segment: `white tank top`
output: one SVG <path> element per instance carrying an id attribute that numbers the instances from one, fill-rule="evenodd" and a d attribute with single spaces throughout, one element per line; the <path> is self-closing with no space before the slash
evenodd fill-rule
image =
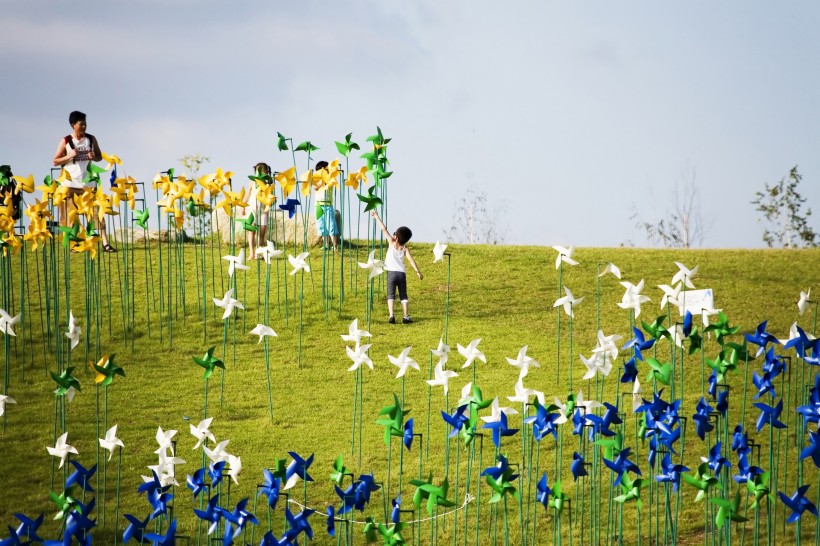
<path id="1" fill-rule="evenodd" d="M 404 260 L 405 253 L 404 249 L 399 250 L 392 246 L 390 246 L 387 251 L 384 262 L 385 264 L 385 268 L 387 271 L 406 272 Z"/>
<path id="2" fill-rule="evenodd" d="M 80 139 L 76 139 L 72 134 L 71 136 L 77 155 L 74 160 L 64 165 L 64 168 L 71 177 L 72 181 L 64 183 L 67 187 L 79 189 L 86 187 L 86 185 L 83 181 L 87 174 L 87 168 L 89 162 L 87 158 L 92 146 L 91 142 L 87 135 Z M 65 147 L 69 148 L 68 143 Z M 87 159 L 79 159 L 82 157 Z M 93 187 L 93 184 L 88 185 Z"/>

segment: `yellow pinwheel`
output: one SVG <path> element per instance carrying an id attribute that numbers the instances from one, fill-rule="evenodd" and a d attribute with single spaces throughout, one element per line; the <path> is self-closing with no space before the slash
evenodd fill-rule
<path id="1" fill-rule="evenodd" d="M 34 179 L 32 173 L 28 177 L 12 176 L 13 179 L 18 183 L 14 193 L 18 194 L 21 190 L 27 193 L 33 193 L 34 189 Z"/>
<path id="2" fill-rule="evenodd" d="M 366 165 L 357 171 L 349 173 L 345 185 L 354 189 L 354 191 L 358 191 L 359 185 L 367 185 L 367 175 L 368 169 Z"/>
<path id="3" fill-rule="evenodd" d="M 274 178 L 279 183 L 282 188 L 283 194 L 285 196 L 289 195 L 296 185 L 296 170 L 295 166 L 277 174 Z"/>
<path id="4" fill-rule="evenodd" d="M 177 180 L 174 184 L 174 192 L 178 198 L 186 200 L 192 198 L 194 189 L 196 184 L 195 180 L 188 181 L 184 175 L 180 175 Z"/>
<path id="5" fill-rule="evenodd" d="M 155 189 L 159 188 L 164 196 L 167 194 L 171 188 L 171 181 L 168 175 L 162 173 L 158 173 L 153 180 L 152 187 Z"/>
<path id="6" fill-rule="evenodd" d="M 313 170 L 310 170 L 303 172 L 299 179 L 299 183 L 301 186 L 301 192 L 303 196 L 307 196 L 310 192 L 311 188 L 313 187 L 315 174 Z M 321 175 L 318 176 L 317 179 L 321 179 Z"/>
<path id="7" fill-rule="evenodd" d="M 59 176 L 55 181 L 56 182 L 61 185 L 66 182 L 71 181 L 72 181 L 72 178 L 70 174 L 64 169 L 62 169 Z"/>
<path id="8" fill-rule="evenodd" d="M 116 179 L 115 184 L 111 188 L 111 203 L 113 207 L 119 207 L 120 203 L 129 200 L 129 189 L 124 183 L 120 183 L 120 181 L 125 181 L 125 179 Z"/>
<path id="9" fill-rule="evenodd" d="M 266 213 L 276 201 L 275 190 L 275 186 L 272 184 L 267 184 L 263 181 L 257 181 L 257 192 L 256 197 L 258 202 L 264 205 Z"/>
<path id="10" fill-rule="evenodd" d="M 11 255 L 15 254 L 19 251 L 22 246 L 22 243 L 19 237 L 15 236 L 13 230 L 13 224 L 12 226 L 12 230 L 2 230 L 6 231 L 6 235 L 0 242 L 0 246 L 3 250 L 3 256 L 6 256 L 10 249 Z"/>
<path id="11" fill-rule="evenodd" d="M 92 261 L 97 255 L 97 244 L 100 238 L 96 235 L 88 236 L 88 233 L 83 232 L 80 237 L 80 241 L 74 245 L 73 250 L 80 253 L 90 253 Z"/>
<path id="12" fill-rule="evenodd" d="M 109 164 L 103 170 L 108 170 L 117 165 L 121 165 L 122 161 L 119 157 L 113 154 L 110 155 L 105 152 L 101 152 L 102 158 Z"/>
<path id="13" fill-rule="evenodd" d="M 214 173 L 199 177 L 198 182 L 205 190 L 209 192 L 210 196 L 213 197 L 217 195 L 221 192 L 221 186 L 218 180 L 216 179 Z"/>

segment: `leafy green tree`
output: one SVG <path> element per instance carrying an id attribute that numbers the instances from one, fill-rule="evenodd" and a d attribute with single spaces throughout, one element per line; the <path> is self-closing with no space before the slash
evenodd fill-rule
<path id="1" fill-rule="evenodd" d="M 798 171 L 798 167 L 794 166 L 787 177 L 782 178 L 778 183 L 772 185 L 766 184 L 764 191 L 755 193 L 755 198 L 751 203 L 756 206 L 756 211 L 762 213 L 762 218 L 771 225 L 771 229 L 766 228 L 763 233 L 763 240 L 770 247 L 795 248 L 817 246 L 817 234 L 807 222 L 812 213 L 808 207 L 803 213 L 803 206 L 807 199 L 799 194 L 798 187 L 803 178 Z"/>

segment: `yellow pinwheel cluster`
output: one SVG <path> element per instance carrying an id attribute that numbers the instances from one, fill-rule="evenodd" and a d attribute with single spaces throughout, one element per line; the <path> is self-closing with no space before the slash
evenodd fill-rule
<path id="1" fill-rule="evenodd" d="M 223 188 L 230 185 L 231 177 L 233 176 L 233 172 L 229 171 L 225 172 L 219 167 L 216 172 L 207 174 L 202 176 L 198 179 L 198 183 L 206 190 L 207 190 L 212 198 L 220 194 Z"/>
<path id="2" fill-rule="evenodd" d="M 24 212 L 29 219 L 29 224 L 27 232 L 23 237 L 25 241 L 32 243 L 32 252 L 44 245 L 47 241 L 53 237 L 49 229 L 48 222 L 53 219 L 51 212 L 48 207 L 48 202 L 35 199 L 35 204 L 29 205 Z"/>
<path id="3" fill-rule="evenodd" d="M 120 203 L 127 202 L 130 209 L 135 210 L 135 197 L 138 191 L 136 182 L 132 177 L 128 176 L 126 177 L 120 177 L 115 179 L 114 186 L 111 187 L 111 203 L 113 207 L 119 207 Z"/>
<path id="4" fill-rule="evenodd" d="M 156 175 L 153 181 L 153 187 L 161 190 L 163 196 L 157 203 L 166 213 L 173 214 L 175 223 L 177 229 L 182 229 L 184 222 L 184 202 L 192 205 L 208 207 L 204 201 L 205 193 L 205 188 L 202 188 L 198 194 L 194 193 L 197 181 L 193 180 L 188 180 L 186 176 L 180 174 L 174 181 L 166 174 L 161 173 Z"/>
<path id="5" fill-rule="evenodd" d="M 256 180 L 256 197 L 257 201 L 265 206 L 264 211 L 267 212 L 276 201 L 275 190 L 275 184 L 269 184 L 262 180 Z"/>
<path id="6" fill-rule="evenodd" d="M 83 228 L 81 226 L 77 237 L 79 241 L 75 243 L 72 249 L 74 252 L 83 253 L 90 253 L 91 259 L 95 259 L 97 255 L 97 244 L 99 241 L 99 237 L 95 231 L 88 232 Z"/>

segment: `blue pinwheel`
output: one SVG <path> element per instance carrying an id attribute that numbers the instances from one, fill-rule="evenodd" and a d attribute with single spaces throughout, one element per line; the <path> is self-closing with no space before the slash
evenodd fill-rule
<path id="1" fill-rule="evenodd" d="M 153 510 L 151 517 L 153 519 L 161 515 L 168 516 L 168 504 L 173 498 L 175 496 L 167 491 L 171 488 L 167 487 L 165 490 L 153 489 L 147 493 L 147 499 Z"/>
<path id="2" fill-rule="evenodd" d="M 552 492 L 548 486 L 547 479 L 547 475 L 545 471 L 537 484 L 536 501 L 544 506 L 545 510 L 548 508 L 549 501 L 549 497 Z"/>
<path id="3" fill-rule="evenodd" d="M 797 408 L 796 411 L 802 415 L 805 423 L 809 423 L 820 424 L 820 374 L 816 374 L 814 386 L 810 390 L 808 403 Z"/>
<path id="4" fill-rule="evenodd" d="M 820 468 L 820 432 L 813 432 L 809 431 L 809 445 L 802 450 L 800 457 L 801 460 L 811 457 L 817 468 Z"/>
<path id="5" fill-rule="evenodd" d="M 77 460 L 70 460 L 70 462 L 76 469 L 68 477 L 65 484 L 66 489 L 70 488 L 72 485 L 76 484 L 80 486 L 81 490 L 88 492 L 95 492 L 89 481 L 93 476 L 97 469 L 97 464 L 88 469 L 84 468 Z"/>
<path id="6" fill-rule="evenodd" d="M 767 345 L 770 343 L 780 345 L 779 340 L 773 335 L 766 331 L 767 321 L 764 321 L 759 324 L 753 334 L 745 334 L 745 338 L 748 342 L 758 346 L 759 347 L 756 353 L 755 358 L 766 351 Z"/>
<path id="7" fill-rule="evenodd" d="M 204 480 L 205 470 L 204 468 L 200 468 L 191 475 L 187 475 L 186 484 L 188 488 L 192 490 L 194 499 L 198 497 L 200 493 L 208 487 Z"/>
<path id="8" fill-rule="evenodd" d="M 715 428 L 711 421 L 710 413 L 714 410 L 702 397 L 701 398 L 696 407 L 696 412 L 692 417 L 696 425 L 696 432 L 701 440 L 705 440 L 706 433 L 710 432 Z"/>
<path id="9" fill-rule="evenodd" d="M 249 499 L 247 498 L 240 500 L 232 511 L 221 509 L 223 518 L 232 525 L 226 525 L 226 536 L 230 527 L 233 526 L 233 538 L 236 538 L 244 529 L 248 522 L 258 526 L 258 520 L 253 513 L 250 512 L 246 509 Z"/>
<path id="10" fill-rule="evenodd" d="M 742 484 L 754 479 L 755 475 L 760 475 L 764 473 L 762 468 L 748 464 L 748 453 L 741 453 L 738 460 L 737 469 L 738 473 L 733 478 L 735 482 Z"/>
<path id="11" fill-rule="evenodd" d="M 404 425 L 403 442 L 407 450 L 411 450 L 412 445 L 414 436 L 414 420 L 415 419 L 411 418 L 406 421 Z"/>
<path id="12" fill-rule="evenodd" d="M 497 458 L 497 465 L 485 468 L 482 472 L 481 476 L 489 476 L 494 479 L 497 479 L 501 476 L 508 471 L 509 467 L 508 459 L 503 455 L 499 454 Z"/>
<path id="13" fill-rule="evenodd" d="M 150 520 L 150 516 L 146 517 L 145 520 L 140 520 L 131 514 L 125 514 L 124 516 L 129 522 L 129 524 L 124 531 L 122 537 L 124 545 L 126 544 L 132 539 L 141 544 L 146 539 L 145 532 L 147 525 Z"/>
<path id="14" fill-rule="evenodd" d="M 634 383 L 637 378 L 638 371 L 636 361 L 634 356 L 624 363 L 624 372 L 620 379 L 620 383 Z"/>
<path id="15" fill-rule="evenodd" d="M 356 501 L 355 508 L 360 511 L 364 510 L 366 504 L 370 502 L 372 493 L 379 490 L 380 486 L 376 484 L 374 474 L 360 475 L 356 485 Z"/>
<path id="16" fill-rule="evenodd" d="M 494 445 L 500 449 L 501 437 L 511 436 L 518 432 L 518 429 L 510 429 L 508 426 L 508 419 L 504 411 L 501 411 L 499 420 L 487 423 L 481 428 L 492 430 L 492 438 Z"/>
<path id="17" fill-rule="evenodd" d="M 331 505 L 326 508 L 326 513 L 327 519 L 326 517 L 327 532 L 329 536 L 334 537 L 335 535 L 335 507 Z"/>
<path id="18" fill-rule="evenodd" d="M 682 325 L 682 331 L 684 338 L 689 338 L 692 333 L 693 329 L 693 317 L 691 312 L 687 310 L 684 316 L 684 319 Z"/>
<path id="19" fill-rule="evenodd" d="M 210 523 L 208 531 L 209 536 L 216 529 L 223 515 L 222 510 L 218 505 L 219 499 L 219 493 L 209 499 L 207 506 L 205 510 L 194 509 L 194 512 L 197 517 L 202 520 Z"/>
<path id="20" fill-rule="evenodd" d="M 661 463 L 661 474 L 654 476 L 659 483 L 673 483 L 673 492 L 677 492 L 679 487 L 682 473 L 690 470 L 689 468 L 681 464 L 672 464 L 671 457 L 671 453 L 667 452 L 664 456 Z"/>
<path id="21" fill-rule="evenodd" d="M 771 379 L 773 379 L 785 371 L 786 367 L 785 361 L 779 356 L 774 353 L 774 349 L 770 348 L 766 353 L 762 367 L 763 371 L 769 374 Z"/>
<path id="22" fill-rule="evenodd" d="M 721 470 L 725 467 L 727 468 L 731 468 L 731 464 L 726 458 L 721 455 L 722 446 L 722 442 L 718 442 L 710 449 L 709 458 L 701 457 L 702 462 L 707 463 L 709 468 L 713 471 L 716 478 L 719 478 Z"/>
<path id="23" fill-rule="evenodd" d="M 818 517 L 818 512 L 816 507 L 805 495 L 810 486 L 808 485 L 803 485 L 790 497 L 782 492 L 777 493 L 781 500 L 792 512 L 785 523 L 792 523 L 800 519 L 803 514 L 807 511 Z"/>
<path id="24" fill-rule="evenodd" d="M 313 540 L 313 531 L 307 518 L 314 513 L 314 510 L 306 508 L 298 514 L 294 515 L 289 508 L 286 508 L 286 518 L 290 529 L 283 535 L 290 541 L 295 541 L 299 534 L 304 533 L 309 539 Z"/>
<path id="25" fill-rule="evenodd" d="M 221 482 L 223 478 L 223 473 L 226 462 L 224 461 L 217 462 L 211 462 L 208 469 L 208 475 L 211 481 L 211 489 L 216 488 Z"/>
<path id="26" fill-rule="evenodd" d="M 469 417 L 465 413 L 467 409 L 467 404 L 458 406 L 452 416 L 443 411 L 441 413 L 443 420 L 452 427 L 449 437 L 454 437 L 461 431 L 465 424 L 469 424 Z"/>
<path id="27" fill-rule="evenodd" d="M 739 455 L 751 452 L 748 443 L 748 434 L 744 432 L 743 426 L 738 423 L 733 432 L 733 436 L 731 450 Z"/>
<path id="28" fill-rule="evenodd" d="M 288 198 L 285 203 L 279 205 L 280 209 L 288 212 L 288 218 L 292 218 L 296 213 L 296 207 L 301 204 L 298 199 Z"/>
<path id="29" fill-rule="evenodd" d="M 82 545 L 91 545 L 91 537 L 90 530 L 96 525 L 96 521 L 89 519 L 86 514 L 90 513 L 93 509 L 95 500 L 93 498 L 84 511 L 74 510 L 70 512 L 66 520 L 66 527 L 64 533 L 64 544 L 70 544 L 72 537 L 76 538 L 78 543 Z"/>
<path id="30" fill-rule="evenodd" d="M 551 413 L 558 408 L 554 405 L 542 406 L 537 399 L 535 402 L 536 410 L 535 414 L 524 419 L 524 424 L 532 424 L 533 428 L 533 435 L 536 440 L 540 442 L 547 434 L 552 434 L 557 441 L 557 428 L 555 423 L 559 416 L 557 413 Z"/>
<path id="31" fill-rule="evenodd" d="M 776 406 L 770 406 L 760 403 L 754 403 L 753 405 L 762 411 L 758 418 L 757 423 L 757 430 L 759 433 L 766 424 L 779 429 L 786 428 L 786 425 L 779 420 L 783 407 L 782 397 Z"/>
<path id="32" fill-rule="evenodd" d="M 716 407 L 717 412 L 725 418 L 729 407 L 728 396 L 729 398 L 729 391 L 725 389 L 718 393 Z"/>
<path id="33" fill-rule="evenodd" d="M 293 477 L 297 476 L 304 481 L 313 481 L 313 479 L 307 472 L 314 459 L 314 454 L 312 454 L 306 459 L 303 458 L 295 452 L 288 452 L 293 459 L 293 460 L 288 466 L 286 470 L 286 482 L 290 482 Z"/>
<path id="34" fill-rule="evenodd" d="M 631 448 L 624 448 L 617 456 L 614 460 L 603 459 L 605 465 L 611 470 L 616 473 L 617 477 L 613 484 L 615 486 L 620 485 L 624 473 L 630 471 L 638 475 L 642 475 L 639 467 L 628 459 L 630 454 Z"/>
<path id="35" fill-rule="evenodd" d="M 572 420 L 573 426 L 572 435 L 581 435 L 586 422 L 585 414 L 579 409 L 573 413 Z"/>
<path id="36" fill-rule="evenodd" d="M 349 512 L 357 505 L 357 488 L 358 482 L 355 482 L 343 491 L 340 487 L 334 485 L 335 492 L 342 502 L 338 512 L 341 516 Z"/>
<path id="37" fill-rule="evenodd" d="M 161 535 L 153 533 L 147 533 L 144 538 L 154 543 L 154 546 L 174 546 L 176 543 L 175 537 L 176 533 L 177 523 L 176 519 L 171 521 L 165 534 Z"/>
<path id="38" fill-rule="evenodd" d="M 293 543 L 284 536 L 283 536 L 281 540 L 274 535 L 271 531 L 267 531 L 260 542 L 260 546 L 287 546 Z"/>
<path id="39" fill-rule="evenodd" d="M 650 349 L 654 344 L 656 340 L 655 338 L 645 339 L 644 333 L 638 327 L 633 327 L 635 337 L 630 340 L 623 346 L 621 350 L 634 349 L 634 354 L 639 360 L 643 360 L 642 351 Z"/>
<path id="40" fill-rule="evenodd" d="M 765 395 L 765 394 L 769 394 L 772 399 L 776 398 L 776 393 L 772 375 L 768 371 L 761 376 L 759 376 L 756 371 L 753 373 L 752 380 L 755 387 L 758 391 L 754 398 L 756 400 Z"/>
<path id="41" fill-rule="evenodd" d="M 571 464 L 571 470 L 574 480 L 577 481 L 579 477 L 585 476 L 589 475 L 585 467 L 586 464 L 582 455 L 577 452 L 573 452 L 573 461 Z"/>
<path id="42" fill-rule="evenodd" d="M 33 520 L 20 513 L 15 513 L 14 517 L 18 519 L 21 523 L 16 529 L 9 528 L 12 533 L 12 537 L 17 537 L 17 542 L 10 542 L 8 546 L 19 544 L 42 543 L 43 539 L 36 534 L 43 521 L 44 517 L 42 513 L 37 519 Z M 5 545 L 5 541 L 0 541 L 0 545 Z"/>
<path id="43" fill-rule="evenodd" d="M 167 489 L 167 488 L 163 486 L 156 472 L 152 469 L 152 478 L 139 486 L 137 490 L 138 494 L 141 494 L 145 492 L 151 492 L 156 490 L 163 491 Z"/>
<path id="44" fill-rule="evenodd" d="M 717 371 L 713 370 L 708 379 L 708 392 L 709 396 L 713 399 L 716 397 L 718 380 L 717 382 Z"/>
<path id="45" fill-rule="evenodd" d="M 681 433 L 681 427 L 673 428 L 674 425 L 670 425 L 664 421 L 657 421 L 656 423 L 658 444 L 666 448 L 666 450 L 674 454 L 678 454 L 674 448 L 674 444 L 680 439 Z"/>
<path id="46" fill-rule="evenodd" d="M 396 524 L 400 523 L 401 511 L 401 494 L 395 499 L 391 500 L 392 509 L 391 511 L 391 515 L 390 519 L 392 523 Z"/>
<path id="47" fill-rule="evenodd" d="M 268 500 L 268 504 L 271 509 L 275 509 L 279 498 L 281 481 L 280 479 L 267 469 L 263 469 L 264 480 L 264 484 L 258 487 L 257 497 L 264 494 Z"/>

